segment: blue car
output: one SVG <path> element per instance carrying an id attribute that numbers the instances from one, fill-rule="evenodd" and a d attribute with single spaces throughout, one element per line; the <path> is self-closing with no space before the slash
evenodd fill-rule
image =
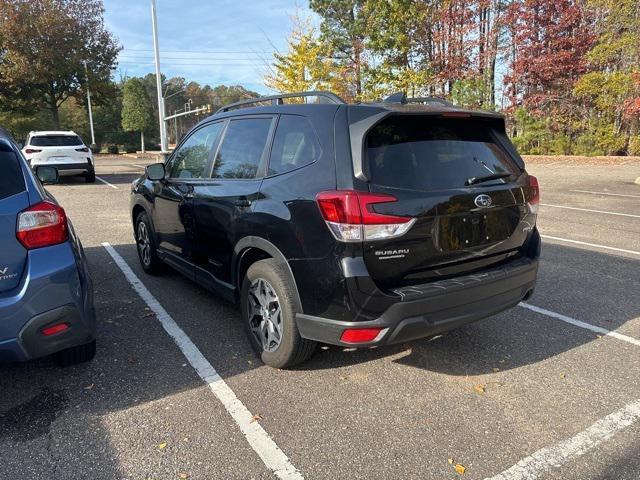
<path id="1" fill-rule="evenodd" d="M 36 178 L 26 163 L 17 146 L 8 133 L 0 129 L 0 362 L 23 361 L 52 355 L 60 365 L 67 366 L 91 360 L 96 352 L 96 326 L 92 284 L 82 246 L 63 209 L 43 187 L 41 182 L 57 182 L 57 170 L 52 167 L 38 167 Z"/>

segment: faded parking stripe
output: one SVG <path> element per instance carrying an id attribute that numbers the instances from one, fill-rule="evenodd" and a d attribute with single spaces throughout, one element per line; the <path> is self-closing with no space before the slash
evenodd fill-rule
<path id="1" fill-rule="evenodd" d="M 524 302 L 520 302 L 519 306 L 543 315 L 548 316 L 585 329 L 629 343 L 640 347 L 640 340 L 619 333 L 615 331 L 611 331 L 573 318 L 568 316 L 539 307 Z"/>
<path id="2" fill-rule="evenodd" d="M 507 470 L 485 480 L 533 480 L 538 478 L 548 470 L 560 467 L 570 461 L 589 452 L 622 430 L 630 426 L 640 419 L 640 399 L 599 420 L 588 428 L 574 436 L 560 442 L 553 446 L 542 449 L 523 459 Z"/>
<path id="3" fill-rule="evenodd" d="M 631 214 L 615 212 L 598 210 L 582 208 L 575 207 L 563 206 L 551 204 L 540 203 L 541 206 L 555 208 L 572 210 L 589 212 L 594 213 L 605 214 L 609 215 L 629 217 L 636 218 L 640 218 L 640 215 Z"/>
<path id="4" fill-rule="evenodd" d="M 304 477 L 290 462 L 288 458 L 261 426 L 258 421 L 253 421 L 252 415 L 191 340 L 138 278 L 125 261 L 110 244 L 106 242 L 102 244 L 120 269 L 129 283 L 155 314 L 163 327 L 204 382 L 220 401 L 239 427 L 248 442 L 264 463 L 279 478 L 285 480 L 300 480 Z"/>
<path id="5" fill-rule="evenodd" d="M 558 237 L 540 234 L 541 238 L 546 239 L 555 240 L 553 241 L 563 242 L 591 247 L 601 249 L 636 255 L 640 256 L 640 251 L 636 251 L 603 245 L 574 240 Z"/>
<path id="6" fill-rule="evenodd" d="M 109 182 L 98 176 L 96 176 L 96 179 L 110 187 L 114 189 L 119 189 L 118 187 L 114 185 Z"/>

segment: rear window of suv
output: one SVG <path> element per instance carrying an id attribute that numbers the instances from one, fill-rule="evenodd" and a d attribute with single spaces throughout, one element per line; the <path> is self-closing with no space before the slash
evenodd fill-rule
<path id="1" fill-rule="evenodd" d="M 15 154 L 11 151 L 7 151 L 6 147 L 0 145 L 0 200 L 12 196 L 25 190 L 25 185 L 22 171 Z"/>
<path id="2" fill-rule="evenodd" d="M 480 177 L 498 173 L 509 173 L 516 177 L 520 175 L 521 171 L 511 158 L 494 140 L 490 125 L 482 121 L 470 119 L 450 119 L 439 117 L 392 116 L 375 126 L 367 137 L 367 149 L 369 172 L 372 183 L 388 187 L 417 190 L 435 190 L 466 187 L 465 182 L 472 177 Z M 492 180 L 492 183 L 504 183 L 510 179 L 504 180 Z"/>
<path id="3" fill-rule="evenodd" d="M 83 141 L 76 135 L 44 135 L 40 136 L 35 136 L 30 139 L 30 146 L 38 146 L 47 147 L 51 146 L 55 147 L 76 146 L 83 145 Z"/>

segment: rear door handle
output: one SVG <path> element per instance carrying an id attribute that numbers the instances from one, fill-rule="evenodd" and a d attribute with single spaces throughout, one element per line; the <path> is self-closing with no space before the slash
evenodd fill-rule
<path id="1" fill-rule="evenodd" d="M 251 206 L 251 201 L 247 199 L 239 199 L 235 201 L 235 205 L 238 207 L 243 208 L 247 208 Z"/>

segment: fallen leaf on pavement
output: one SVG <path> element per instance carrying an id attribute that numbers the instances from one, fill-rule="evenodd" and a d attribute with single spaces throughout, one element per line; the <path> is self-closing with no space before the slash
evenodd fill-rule
<path id="1" fill-rule="evenodd" d="M 448 461 L 449 464 L 453 464 L 453 462 L 454 462 L 452 458 L 449 458 Z"/>
<path id="2" fill-rule="evenodd" d="M 566 373 L 561 373 L 560 376 L 561 379 L 565 379 L 566 377 Z"/>
<path id="3" fill-rule="evenodd" d="M 253 423 L 257 421 L 261 421 L 263 418 L 261 414 L 254 414 L 250 422 L 251 423 Z"/>
<path id="4" fill-rule="evenodd" d="M 481 394 L 485 393 L 485 389 L 484 385 L 480 384 L 476 384 L 478 385 L 475 385 L 474 389 L 476 393 Z"/>
<path id="5" fill-rule="evenodd" d="M 85 390 L 92 390 L 94 386 L 93 382 L 92 384 L 89 385 L 84 387 Z"/>
<path id="6" fill-rule="evenodd" d="M 188 479 L 189 477 L 190 476 L 186 473 L 179 473 L 179 478 L 182 479 Z"/>
<path id="7" fill-rule="evenodd" d="M 164 442 L 158 445 L 158 449 L 162 450 L 166 448 L 167 444 L 168 443 Z"/>
<path id="8" fill-rule="evenodd" d="M 462 475 L 465 473 L 466 469 L 463 465 L 459 464 L 455 464 L 454 468 L 458 474 Z"/>

